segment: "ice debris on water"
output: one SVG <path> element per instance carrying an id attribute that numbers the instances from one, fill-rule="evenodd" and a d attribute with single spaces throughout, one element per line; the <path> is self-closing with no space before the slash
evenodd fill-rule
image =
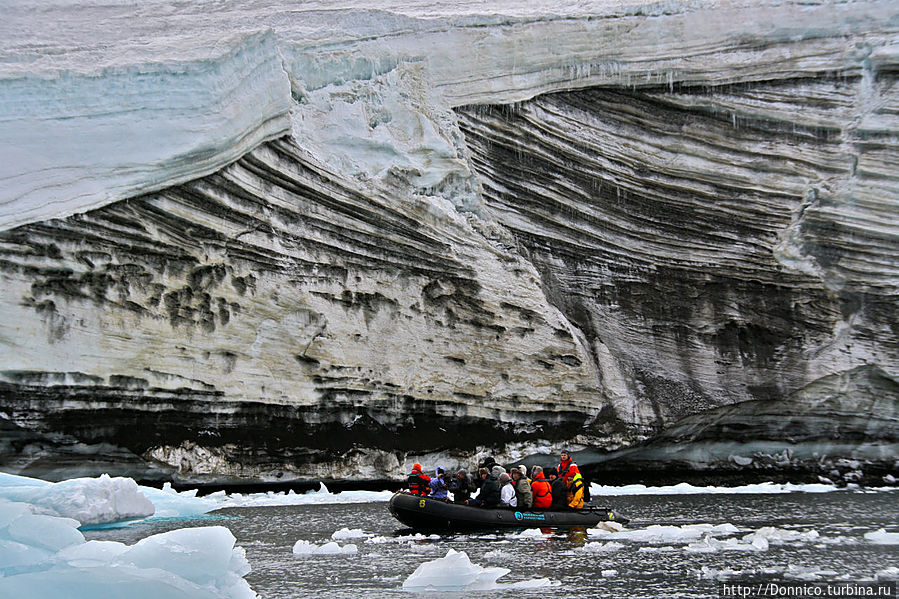
<path id="1" fill-rule="evenodd" d="M 322 545 L 318 545 L 309 541 L 300 539 L 295 543 L 292 550 L 293 554 L 300 556 L 332 555 L 347 554 L 355 554 L 359 551 L 357 545 L 353 544 L 347 544 L 341 547 L 336 541 L 327 542 Z"/>
<path id="2" fill-rule="evenodd" d="M 148 537 L 131 546 L 116 542 L 87 541 L 78 529 L 80 522 L 73 519 L 33 513 L 33 505 L 0 499 L 0 596 L 22 599 L 42 599 L 48 597 L 65 597 L 73 599 L 117 596 L 150 597 L 161 599 L 190 597 L 200 599 L 255 599 L 256 595 L 242 577 L 251 571 L 244 550 L 235 545 L 235 538 L 226 527 L 213 527 L 180 529 Z"/>
<path id="3" fill-rule="evenodd" d="M 359 529 L 350 529 L 346 527 L 334 532 L 330 537 L 334 540 L 359 539 L 374 536 Z"/>
<path id="4" fill-rule="evenodd" d="M 507 538 L 516 539 L 545 539 L 553 534 L 544 532 L 538 528 L 529 528 L 517 533 L 510 534 Z"/>
<path id="5" fill-rule="evenodd" d="M 864 539 L 871 543 L 882 545 L 895 545 L 899 544 L 899 532 L 888 532 L 883 528 L 873 532 L 864 533 Z"/>
<path id="6" fill-rule="evenodd" d="M 555 586 L 547 577 L 508 584 L 498 584 L 497 580 L 511 572 L 508 568 L 490 567 L 486 568 L 472 563 L 466 553 L 449 549 L 446 556 L 420 564 L 417 568 L 403 583 L 402 588 L 407 591 L 420 592 L 445 591 L 479 591 L 483 590 L 537 588 Z"/>
<path id="7" fill-rule="evenodd" d="M 592 553 L 603 553 L 616 551 L 623 548 L 626 545 L 612 541 L 606 543 L 598 542 L 589 542 L 576 550 Z"/>
<path id="8" fill-rule="evenodd" d="M 665 546 L 637 549 L 644 552 L 663 551 L 673 551 L 679 549 L 670 545 L 679 545 L 685 552 L 696 553 L 714 553 L 724 551 L 767 551 L 770 545 L 779 545 L 795 543 L 838 544 L 844 542 L 844 539 L 823 537 L 815 530 L 803 531 L 772 527 L 764 527 L 738 536 L 740 529 L 729 523 L 715 525 L 705 523 L 680 526 L 662 525 L 652 525 L 642 529 L 610 530 L 600 527 L 589 529 L 587 534 L 592 538 L 598 538 L 608 542 L 604 546 L 602 542 L 587 543 L 582 549 L 586 551 L 606 551 L 617 548 L 615 541 L 625 541 Z"/>

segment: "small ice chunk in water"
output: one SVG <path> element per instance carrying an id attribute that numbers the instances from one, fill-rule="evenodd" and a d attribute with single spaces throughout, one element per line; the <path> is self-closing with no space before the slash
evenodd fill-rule
<path id="1" fill-rule="evenodd" d="M 614 569 L 608 569 L 606 570 L 602 570 L 601 573 L 602 577 L 606 578 L 611 577 L 617 575 L 618 571 Z"/>
<path id="2" fill-rule="evenodd" d="M 876 531 L 867 533 L 863 535 L 867 541 L 875 544 L 888 545 L 895 545 L 899 544 L 899 533 L 895 532 L 888 532 L 883 528 Z"/>
<path id="3" fill-rule="evenodd" d="M 423 563 L 405 580 L 402 586 L 404 590 L 417 592 L 444 591 L 462 591 L 522 588 L 538 588 L 552 584 L 548 578 L 536 579 L 502 586 L 495 581 L 509 573 L 510 569 L 494 567 L 485 568 L 471 562 L 467 554 L 450 549 L 445 557 Z"/>
<path id="4" fill-rule="evenodd" d="M 528 528 L 518 533 L 512 534 L 508 537 L 515 539 L 545 539 L 549 535 L 537 528 Z"/>
<path id="5" fill-rule="evenodd" d="M 358 552 L 358 547 L 354 544 L 347 544 L 342 547 L 337 543 L 333 541 L 324 544 L 320 546 L 308 541 L 300 539 L 294 545 L 292 551 L 295 555 L 304 556 L 321 555 L 354 554 Z"/>
<path id="6" fill-rule="evenodd" d="M 339 530 L 334 532 L 330 537 L 334 540 L 339 540 L 361 538 L 365 538 L 371 536 L 360 529 L 355 529 L 343 528 Z"/>
<path id="7" fill-rule="evenodd" d="M 581 551 L 596 553 L 602 553 L 616 551 L 624 547 L 623 544 L 612 541 L 606 543 L 598 542 L 589 542 L 579 549 Z"/>
<path id="8" fill-rule="evenodd" d="M 621 523 L 613 521 L 602 521 L 597 524 L 595 528 L 601 530 L 609 532 L 620 532 L 624 530 L 624 527 Z"/>

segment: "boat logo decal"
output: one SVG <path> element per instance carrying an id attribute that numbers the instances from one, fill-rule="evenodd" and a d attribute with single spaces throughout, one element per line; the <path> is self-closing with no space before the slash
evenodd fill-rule
<path id="1" fill-rule="evenodd" d="M 610 520 L 614 520 L 614 514 L 613 512 L 609 512 L 608 516 Z"/>
<path id="2" fill-rule="evenodd" d="M 421 499 L 419 503 L 419 507 L 422 508 L 424 508 L 426 504 L 426 503 L 425 499 Z"/>
<path id="3" fill-rule="evenodd" d="M 526 520 L 545 520 L 546 518 L 545 514 L 536 514 L 524 513 L 517 511 L 514 514 L 515 519 L 519 521 Z"/>

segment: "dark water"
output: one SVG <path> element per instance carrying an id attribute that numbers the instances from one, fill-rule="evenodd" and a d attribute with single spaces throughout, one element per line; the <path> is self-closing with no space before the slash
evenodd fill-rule
<path id="1" fill-rule="evenodd" d="M 837 492 L 822 494 L 637 496 L 612 498 L 605 503 L 631 518 L 628 530 L 656 524 L 674 525 L 731 523 L 741 529 L 738 537 L 767 525 L 802 532 L 816 530 L 822 538 L 770 545 L 768 551 L 721 551 L 713 553 L 693 553 L 685 550 L 686 542 L 645 543 L 621 540 L 622 548 L 600 554 L 582 550 L 586 543 L 608 542 L 582 530 L 558 531 L 543 539 L 513 538 L 512 533 L 444 535 L 436 539 L 413 540 L 402 537 L 412 534 L 390 516 L 385 503 L 220 509 L 211 520 L 159 522 L 115 530 L 87 532 L 87 539 L 119 540 L 130 544 L 146 536 L 185 526 L 226 525 L 245 549 L 254 571 L 245 578 L 264 599 L 313 597 L 318 598 L 401 597 L 412 595 L 401 588 L 403 582 L 421 563 L 445 556 L 449 548 L 466 552 L 475 565 L 507 567 L 511 572 L 497 581 L 501 584 L 546 577 L 556 586 L 533 589 L 494 590 L 465 593 L 424 593 L 444 597 L 484 596 L 503 597 L 718 597 L 716 573 L 725 570 L 778 578 L 802 577 L 872 579 L 879 570 L 899 566 L 899 545 L 874 545 L 861 535 L 884 527 L 889 532 L 899 532 L 899 494 L 891 492 L 871 493 Z M 333 532 L 345 527 L 386 538 L 370 544 L 363 539 L 339 540 L 339 544 L 356 543 L 359 553 L 302 557 L 292 554 L 293 543 L 302 538 L 320 545 L 330 540 Z"/>

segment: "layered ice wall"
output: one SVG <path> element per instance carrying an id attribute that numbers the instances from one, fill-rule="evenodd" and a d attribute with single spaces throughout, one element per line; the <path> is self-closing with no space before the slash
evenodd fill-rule
<path id="1" fill-rule="evenodd" d="M 460 462 L 483 450 L 520 454 L 573 442 L 602 449 L 633 443 L 682 421 L 661 444 L 692 443 L 705 412 L 720 422 L 700 432 L 712 439 L 750 422 L 744 447 L 692 453 L 735 469 L 759 440 L 809 441 L 886 468 L 894 455 L 896 386 L 897 190 L 896 3 L 619 2 L 523 3 L 510 10 L 501 3 L 304 3 L 291 6 L 260 0 L 217 4 L 13 3 L 0 26 L 0 278 L 0 416 L 4 466 L 54 479 L 109 471 L 142 477 L 221 481 L 396 477 L 408 458 L 454 449 Z M 890 404 L 866 420 L 850 412 L 874 391 Z M 816 437 L 809 425 L 829 419 L 837 424 Z M 861 443 L 828 445 L 826 439 L 847 434 Z"/>

